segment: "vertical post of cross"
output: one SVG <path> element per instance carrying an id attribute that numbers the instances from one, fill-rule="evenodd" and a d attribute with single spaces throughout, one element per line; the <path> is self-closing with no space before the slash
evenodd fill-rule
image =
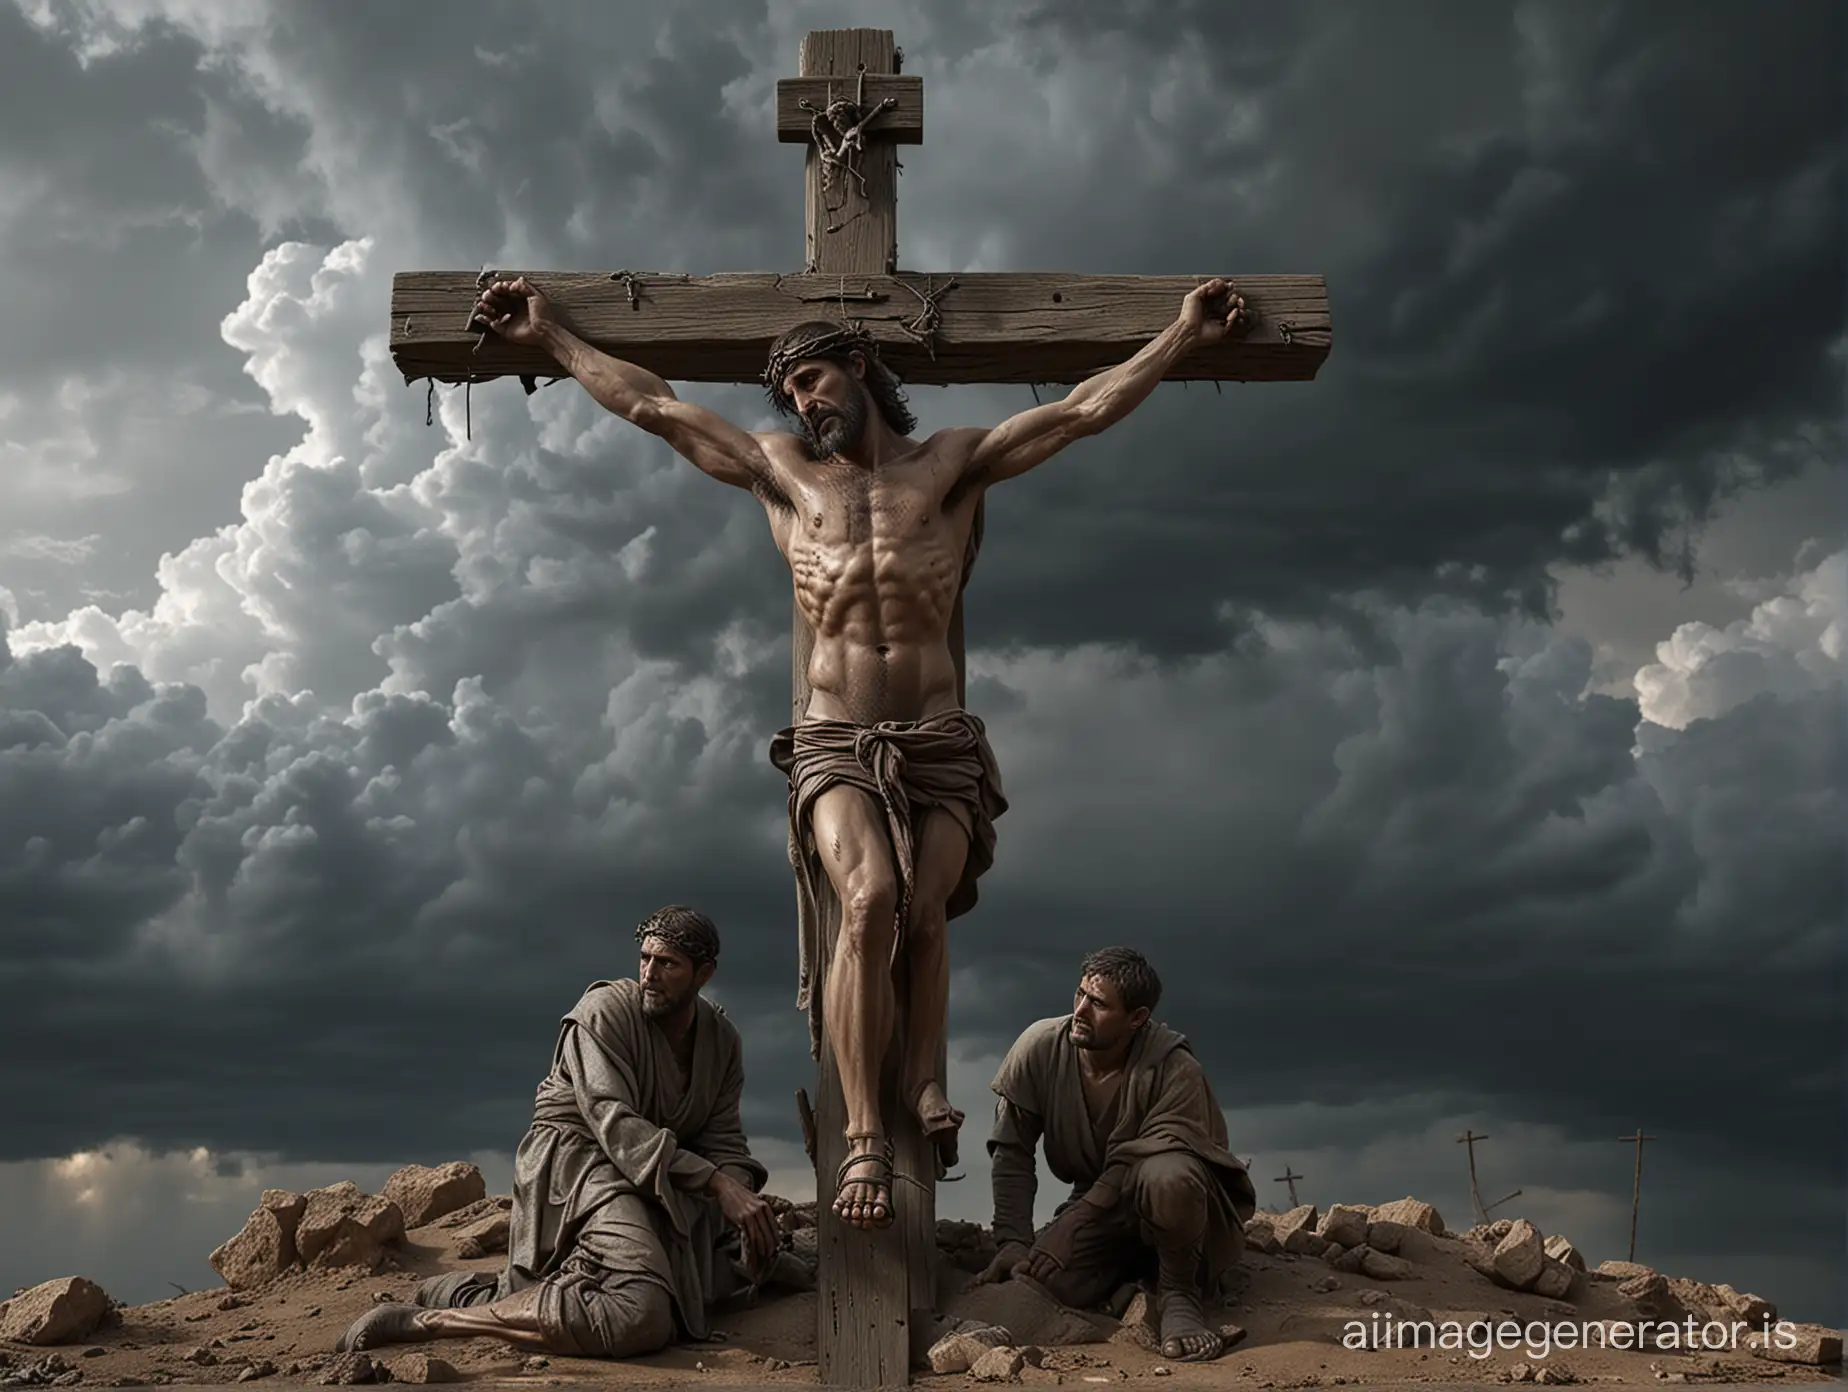
<path id="1" fill-rule="evenodd" d="M 883 1066 L 880 1105 L 894 1150 L 894 1225 L 883 1232 L 866 1233 L 834 1218 L 835 1176 L 846 1155 L 844 1099 L 823 1012 L 815 1138 L 819 1249 L 817 1356 L 820 1383 L 857 1388 L 897 1387 L 910 1382 L 911 1330 L 935 1305 L 935 1156 L 916 1119 L 898 1095 L 899 1042 L 905 1035 L 907 985 L 900 971 L 893 1046 Z M 887 274 L 896 268 L 896 147 L 873 123 L 851 166 L 829 165 L 823 150 L 810 143 L 805 166 L 805 221 L 808 270 L 847 277 Z M 891 30 L 853 29 L 809 32 L 802 42 L 799 71 L 802 78 L 826 78 L 834 95 L 855 100 L 861 74 L 888 75 L 898 71 L 898 54 Z M 799 606 L 792 617 L 792 722 L 807 715 L 813 635 Z M 816 887 L 823 942 L 814 993 L 820 1000 L 841 919 L 840 903 L 824 877 Z M 960 596 L 950 636 L 961 688 L 963 657 Z"/>

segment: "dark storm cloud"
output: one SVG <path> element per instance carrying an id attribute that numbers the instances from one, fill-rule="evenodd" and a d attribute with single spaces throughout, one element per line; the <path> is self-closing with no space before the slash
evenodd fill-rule
<path id="1" fill-rule="evenodd" d="M 1843 596 L 1829 563 L 1786 599 L 1817 622 L 1701 637 L 1729 660 L 1666 659 L 1642 710 L 1710 718 L 1637 740 L 1637 703 L 1582 695 L 1590 652 L 1484 612 L 1537 590 L 1547 565 L 1659 542 L 1731 490 L 1833 447 L 1841 287 L 1839 10 L 1700 10 L 1654 29 L 1635 7 L 884 6 L 929 90 L 930 144 L 907 155 L 900 254 L 911 267 L 1327 273 L 1337 347 L 1317 384 L 1168 389 L 1120 428 L 995 496 L 970 606 L 974 700 L 993 730 L 1013 804 L 978 916 L 956 934 L 955 1049 L 972 1072 L 1028 1019 L 1064 1009 L 1078 953 L 1104 940 L 1145 944 L 1171 983 L 1163 1014 L 1195 1037 L 1253 1149 L 1325 1148 L 1328 1171 L 1415 1182 L 1436 1127 L 1466 1113 L 1541 1130 L 1520 1183 L 1599 1190 L 1590 1144 L 1640 1122 L 1674 1134 L 1683 1169 L 1661 1200 L 1692 1252 L 1753 1253 L 1811 1291 L 1839 1232 L 1840 1127 L 1771 1154 L 1741 1137 L 1839 1110 L 1842 1064 L 1832 988 L 1842 899 L 1833 762 Z M 797 153 L 770 140 L 768 99 L 810 17 L 786 10 L 469 7 L 221 12 L 178 3 L 148 26 L 73 5 L 18 33 L 53 101 L 91 100 L 34 177 L 59 197 L 0 225 L 74 311 L 46 371 L 247 373 L 281 440 L 235 433 L 228 392 L 194 423 L 78 398 L 65 422 L 136 482 L 116 506 L 49 506 L 0 571 L 94 533 L 112 555 L 137 509 L 176 529 L 154 604 L 32 609 L 0 674 L 0 975 L 12 988 L 0 1048 L 34 1063 L 0 1078 L 4 1159 L 59 1155 L 109 1138 L 379 1165 L 514 1144 L 560 1013 L 586 981 L 629 969 L 631 924 L 662 901 L 693 899 L 725 928 L 720 992 L 750 1038 L 752 1134 L 793 1141 L 790 1089 L 811 1077 L 797 1012 L 782 791 L 762 746 L 786 717 L 788 582 L 754 501 L 707 481 L 561 384 L 528 400 L 509 382 L 441 398 L 433 430 L 378 343 L 389 272 L 412 264 L 774 268 L 800 259 Z M 156 282 L 118 327 L 48 208 L 112 227 L 113 275 Z M 926 427 L 998 417 L 1023 391 L 917 392 Z M 1771 1164 L 1775 1213 L 1736 1210 L 1742 1174 Z M 1744 52 L 1775 66 L 1778 84 L 1741 89 L 1726 66 Z M 688 392 L 761 423 L 748 388 Z M 169 222 L 195 238 L 182 275 Z"/>

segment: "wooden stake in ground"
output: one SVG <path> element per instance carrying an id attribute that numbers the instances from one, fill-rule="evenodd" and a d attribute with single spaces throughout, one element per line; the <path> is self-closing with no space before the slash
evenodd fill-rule
<path id="1" fill-rule="evenodd" d="M 855 323 L 874 336 L 882 359 L 909 383 L 1074 383 L 1128 358 L 1171 323 L 1185 294 L 1208 276 L 1087 276 L 1060 272 L 931 274 L 899 270 L 896 237 L 897 144 L 923 141 L 923 81 L 903 74 L 891 30 L 811 31 L 802 42 L 798 77 L 778 83 L 776 122 L 778 140 L 806 145 L 806 261 L 802 272 L 693 275 L 627 269 L 569 273 L 514 269 L 399 273 L 393 283 L 389 350 L 406 380 L 471 384 L 516 375 L 530 389 L 560 369 L 542 350 L 511 344 L 474 324 L 474 304 L 485 281 L 523 274 L 555 302 L 590 344 L 674 381 L 759 383 L 771 341 L 801 321 L 827 317 Z M 818 1299 L 818 1377 L 825 1384 L 877 1389 L 909 1382 L 913 1315 L 935 1308 L 935 1167 L 915 1117 L 896 1097 L 896 1063 L 907 993 L 901 980 L 897 1023 L 880 1100 L 894 1150 L 896 1223 L 885 1232 L 865 1233 L 833 1218 L 834 1177 L 846 1151 L 843 1103 L 824 1018 L 814 1125 L 821 1266 Z M 1231 276 L 1253 322 L 1247 333 L 1195 350 L 1168 372 L 1170 380 L 1311 380 L 1330 350 L 1331 324 L 1325 282 L 1317 275 Z M 798 607 L 792 629 L 792 720 L 807 714 L 812 633 Z M 824 932 L 822 978 L 841 909 L 824 878 L 818 897 Z M 963 600 L 957 596 L 948 633 L 961 696 L 964 685 Z"/>
<path id="2" fill-rule="evenodd" d="M 1633 1262 L 1635 1258 L 1637 1221 L 1637 1217 L 1640 1201 L 1640 1182 L 1642 1166 L 1643 1143 L 1657 1138 L 1644 1134 L 1639 1127 L 1633 1135 L 1616 1138 L 1622 1143 L 1635 1143 L 1635 1163 L 1633 1185 L 1632 1215 L 1628 1259 Z"/>
<path id="3" fill-rule="evenodd" d="M 1285 1175 L 1276 1177 L 1274 1182 L 1281 1182 L 1287 1184 L 1290 1203 L 1293 1209 L 1299 1205 L 1295 1181 L 1304 1177 L 1303 1175 L 1294 1173 L 1287 1163 Z"/>
<path id="4" fill-rule="evenodd" d="M 1465 1144 L 1468 1149 L 1468 1164 L 1472 1204 L 1479 1223 L 1486 1223 L 1490 1212 L 1522 1194 L 1522 1189 L 1516 1189 L 1493 1203 L 1485 1205 L 1480 1197 L 1473 1151 L 1473 1144 L 1489 1139 L 1486 1135 L 1479 1135 L 1467 1129 L 1464 1134 L 1456 1138 L 1457 1143 Z"/>

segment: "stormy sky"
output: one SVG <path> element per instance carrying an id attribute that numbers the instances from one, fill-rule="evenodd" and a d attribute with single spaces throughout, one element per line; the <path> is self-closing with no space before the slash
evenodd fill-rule
<path id="1" fill-rule="evenodd" d="M 1326 275 L 1336 346 L 1315 383 L 1163 388 L 1131 419 L 995 493 L 969 602 L 971 705 L 988 723 L 1011 802 L 979 910 L 953 928 L 952 1083 L 979 1153 L 994 1062 L 1022 1026 L 1067 1008 L 1080 954 L 1111 941 L 1141 946 L 1168 980 L 1160 1015 L 1192 1038 L 1269 1204 L 1287 1163 L 1315 1202 L 1430 1198 L 1455 1228 L 1471 1221 L 1460 1130 L 1484 1131 L 1483 1194 L 1608 1258 L 1627 1247 L 1633 1155 L 1616 1137 L 1647 1130 L 1638 1259 L 1759 1292 L 1796 1317 L 1840 1320 L 1844 1205 L 1841 712 L 1848 573 L 1842 506 L 1844 16 L 1837 4 L 1170 3 L 864 0 L 848 18 L 893 29 L 926 90 L 926 144 L 904 154 L 898 249 L 907 269 Z M 560 1016 L 588 981 L 633 970 L 632 925 L 665 901 L 700 904 L 726 935 L 716 994 L 747 1037 L 747 1125 L 784 1193 L 805 1187 L 791 1092 L 808 1078 L 780 780 L 764 750 L 787 714 L 789 583 L 755 502 L 713 483 L 565 383 L 528 397 L 508 381 L 439 398 L 433 426 L 384 351 L 390 276 L 402 268 L 796 270 L 802 258 L 800 148 L 775 143 L 772 100 L 805 31 L 844 19 L 814 3 L 287 6 L 279 0 L 13 0 L 0 4 L 0 620 L 0 1289 L 80 1273 L 135 1301 L 215 1280 L 204 1258 L 271 1184 L 300 1187 L 469 1155 L 502 1187 Z M 1025 388 L 918 388 L 921 428 L 996 421 L 1033 402 Z M 762 428 L 761 393 L 711 385 L 685 393 Z M 939 1212 L 987 1217 L 980 1154 Z"/>

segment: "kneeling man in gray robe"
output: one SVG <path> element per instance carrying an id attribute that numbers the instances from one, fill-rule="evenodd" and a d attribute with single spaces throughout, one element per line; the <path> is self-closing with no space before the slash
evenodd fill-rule
<path id="1" fill-rule="evenodd" d="M 768 1173 L 752 1156 L 741 1126 L 742 1052 L 739 1034 L 722 1012 L 699 994 L 716 969 L 720 941 L 714 924 L 692 909 L 670 905 L 639 926 L 640 979 L 593 983 L 562 1022 L 550 1072 L 538 1088 L 532 1125 L 517 1152 L 507 1267 L 500 1273 L 453 1272 L 422 1283 L 414 1305 L 384 1304 L 357 1320 L 338 1343 L 341 1351 L 442 1338 L 488 1336 L 557 1354 L 619 1358 L 655 1352 L 676 1337 L 705 1338 L 708 1304 L 762 1278 L 778 1256 L 778 1228 L 759 1191 Z M 741 1260 L 735 1265 L 720 1248 L 727 1229 L 736 1231 Z"/>
<path id="2" fill-rule="evenodd" d="M 992 1085 L 999 1098 L 989 1150 L 993 1161 L 994 1231 L 1000 1250 L 982 1279 L 1031 1278 L 1071 1307 L 1094 1307 L 1127 1282 L 1154 1280 L 1163 1355 L 1188 1362 L 1216 1358 L 1224 1341 L 1204 1323 L 1205 1303 L 1244 1250 L 1243 1224 L 1256 1210 L 1256 1193 L 1242 1162 L 1228 1151 L 1224 1117 L 1185 1037 L 1148 1017 L 1162 994 L 1159 978 L 1140 953 L 1121 947 L 1101 950 L 1084 959 L 1072 1014 L 1040 1021 L 1025 1030 L 1004 1060 Z M 1037 1182 L 1035 1151 L 1042 1138 L 1051 1173 L 1074 1187 L 1048 1226 L 1035 1237 L 1032 1219 Z"/>

